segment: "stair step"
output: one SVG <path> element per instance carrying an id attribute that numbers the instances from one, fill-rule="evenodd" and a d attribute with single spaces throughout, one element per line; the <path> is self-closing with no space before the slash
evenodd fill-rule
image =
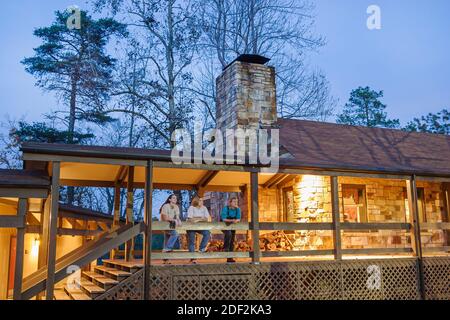
<path id="1" fill-rule="evenodd" d="M 82 273 L 83 277 L 87 278 L 95 284 L 99 285 L 99 286 L 104 288 L 106 290 L 119 283 L 119 281 L 112 279 L 98 273 L 89 271 L 88 272 L 84 272 Z"/>
<path id="2" fill-rule="evenodd" d="M 100 294 L 104 293 L 105 291 L 105 289 L 85 279 L 80 279 L 75 282 L 81 287 L 82 291 L 83 291 L 89 295 L 90 295 L 91 298 L 94 298 Z"/>
<path id="3" fill-rule="evenodd" d="M 124 280 L 120 278 L 126 278 L 130 276 L 132 274 L 131 273 L 126 271 L 115 269 L 117 268 L 113 268 L 102 266 L 96 266 L 95 268 L 96 272 L 98 270 L 100 274 L 105 274 L 113 276 L 116 280 Z"/>
<path id="4" fill-rule="evenodd" d="M 116 260 L 105 259 L 103 262 L 104 263 L 106 267 L 113 267 L 117 269 L 128 271 L 132 273 L 134 273 L 140 269 L 144 267 L 143 263 L 138 261 L 134 261 Z"/>
<path id="5" fill-rule="evenodd" d="M 57 300 L 71 300 L 70 296 L 62 289 L 58 290 L 54 290 L 54 299 Z"/>
<path id="6" fill-rule="evenodd" d="M 81 290 L 82 289 L 70 288 L 66 286 L 64 289 L 67 294 L 74 300 L 92 300 L 92 298 Z"/>

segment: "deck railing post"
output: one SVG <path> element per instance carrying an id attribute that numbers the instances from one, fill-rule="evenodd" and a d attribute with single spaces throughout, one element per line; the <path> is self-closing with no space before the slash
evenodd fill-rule
<path id="1" fill-rule="evenodd" d="M 416 176 L 412 174 L 411 179 L 407 181 L 407 189 L 408 201 L 410 216 L 410 221 L 412 226 L 411 231 L 411 243 L 414 255 L 417 259 L 419 272 L 418 278 L 419 282 L 419 291 L 422 299 L 425 299 L 424 272 L 423 267 L 421 237 L 419 216 L 418 197 L 417 191 Z"/>
<path id="2" fill-rule="evenodd" d="M 442 218 L 443 223 L 444 222 L 450 222 L 450 182 L 449 184 L 448 182 L 443 184 L 443 195 L 445 212 Z M 444 246 L 449 246 L 450 244 L 450 230 L 445 229 L 444 231 L 443 229 L 444 237 Z"/>
<path id="3" fill-rule="evenodd" d="M 127 190 L 126 209 L 126 224 L 134 224 L 133 214 L 134 194 L 134 166 L 129 166 L 128 169 Z M 124 257 L 125 261 L 129 261 L 133 257 L 134 245 L 134 239 L 131 239 L 125 243 L 125 255 Z"/>
<path id="4" fill-rule="evenodd" d="M 255 265 L 260 263 L 260 258 L 261 252 L 260 254 L 259 239 L 259 223 L 258 190 L 258 172 L 255 170 L 250 173 L 251 187 L 251 218 L 253 250 L 252 261 Z"/>
<path id="5" fill-rule="evenodd" d="M 144 221 L 146 228 L 144 236 L 144 289 L 143 300 L 151 300 L 151 261 L 152 239 L 152 205 L 153 183 L 153 161 L 149 160 L 147 162 L 145 178 L 145 208 Z"/>
<path id="6" fill-rule="evenodd" d="M 56 161 L 52 163 L 52 173 L 51 196 L 50 213 L 49 226 L 48 249 L 47 271 L 46 288 L 46 300 L 53 300 L 55 279 L 56 250 L 57 232 L 57 225 L 59 206 L 60 174 L 60 162 Z"/>
<path id="7" fill-rule="evenodd" d="M 342 259 L 341 231 L 340 224 L 339 196 L 338 176 L 330 176 L 331 188 L 331 192 L 332 214 L 333 233 L 334 253 L 334 257 L 337 261 Z"/>
<path id="8" fill-rule="evenodd" d="M 112 229 L 116 229 L 119 228 L 120 224 L 120 209 L 121 195 L 121 191 L 120 184 L 116 182 L 114 190 L 114 199 L 113 216 L 113 220 Z M 117 249 L 113 249 L 110 254 L 110 258 L 113 259 L 115 258 L 116 252 Z"/>
<path id="9" fill-rule="evenodd" d="M 22 283 L 23 279 L 24 251 L 24 241 L 26 226 L 26 217 L 28 206 L 28 200 L 20 197 L 18 204 L 17 215 L 23 219 L 23 225 L 17 229 L 16 251 L 16 255 L 14 275 L 14 283 L 13 300 L 22 300 Z"/>

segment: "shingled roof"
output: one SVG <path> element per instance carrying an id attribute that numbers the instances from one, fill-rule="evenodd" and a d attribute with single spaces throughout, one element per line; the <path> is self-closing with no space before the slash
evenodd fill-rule
<path id="1" fill-rule="evenodd" d="M 280 131 L 280 144 L 294 157 L 281 161 L 282 166 L 292 166 L 349 170 L 373 171 L 425 175 L 437 175 L 450 176 L 450 136 L 424 133 L 406 132 L 399 130 L 343 125 L 331 123 L 297 120 L 279 119 Z"/>
<path id="2" fill-rule="evenodd" d="M 280 130 L 280 149 L 288 155 L 280 158 L 280 167 L 338 170 L 345 171 L 373 172 L 412 175 L 410 174 L 450 177 L 450 136 L 425 133 L 406 132 L 399 130 L 343 125 L 321 122 L 285 119 L 279 118 L 278 123 Z M 95 157 L 144 160 L 151 159 L 161 161 L 171 161 L 170 150 L 143 149 L 133 148 L 35 143 L 25 143 L 22 147 L 22 152 L 89 157 Z"/>
<path id="3" fill-rule="evenodd" d="M 50 188 L 50 180 L 48 176 L 45 172 L 39 171 L 26 170 L 8 169 L 0 169 L 0 187 L 15 188 Z"/>

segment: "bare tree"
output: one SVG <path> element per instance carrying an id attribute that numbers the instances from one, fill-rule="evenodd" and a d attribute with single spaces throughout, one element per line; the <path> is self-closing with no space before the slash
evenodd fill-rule
<path id="1" fill-rule="evenodd" d="M 271 63 L 277 67 L 277 96 L 280 116 L 288 118 L 303 118 L 322 119 L 330 115 L 335 103 L 329 92 L 329 83 L 321 72 L 316 70 L 310 71 L 305 61 L 306 53 L 319 49 L 325 42 L 323 38 L 315 35 L 313 31 L 314 19 L 313 14 L 314 6 L 307 1 L 299 0 L 198 0 L 200 9 L 198 13 L 202 26 L 203 36 L 200 44 L 206 56 L 217 62 L 216 75 L 239 54 L 258 54 L 271 58 Z M 203 88 L 208 84 L 202 83 L 197 88 Z M 205 66 L 204 70 L 211 70 L 209 66 Z M 199 81 L 205 82 L 209 80 L 203 78 Z M 212 109 L 210 104 L 206 110 Z M 205 97 L 203 91 L 200 96 Z"/>
<path id="2" fill-rule="evenodd" d="M 122 74 L 115 95 L 125 97 L 129 103 L 114 107 L 108 112 L 121 112 L 132 115 L 147 124 L 150 128 L 160 139 L 155 139 L 156 147 L 172 147 L 171 134 L 176 128 L 185 126 L 189 120 L 193 110 L 192 92 L 186 89 L 192 81 L 190 69 L 196 50 L 196 44 L 199 38 L 199 29 L 193 14 L 194 9 L 189 1 L 171 0 L 152 1 L 148 0 L 125 0 L 121 1 L 111 0 L 99 0 L 96 7 L 100 9 L 107 6 L 117 13 L 122 14 L 124 22 L 128 25 L 134 37 L 133 46 L 136 50 L 128 53 L 128 57 L 132 54 L 134 62 L 133 69 L 128 66 Z"/>

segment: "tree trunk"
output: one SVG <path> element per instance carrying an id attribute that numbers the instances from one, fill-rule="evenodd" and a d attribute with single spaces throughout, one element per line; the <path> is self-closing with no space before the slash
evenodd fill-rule
<path id="1" fill-rule="evenodd" d="M 77 83 L 76 79 L 73 79 L 72 82 L 71 86 L 70 103 L 69 119 L 68 132 L 67 143 L 69 144 L 73 144 L 74 142 L 75 121 L 76 119 L 76 101 Z"/>
<path id="2" fill-rule="evenodd" d="M 70 104 L 69 121 L 68 130 L 67 143 L 69 144 L 73 144 L 74 142 L 75 123 L 76 119 L 76 102 L 77 84 L 77 80 L 73 78 L 71 86 Z M 72 205 L 74 201 L 74 187 L 68 187 L 67 192 L 67 201 L 69 205 Z"/>
<path id="3" fill-rule="evenodd" d="M 173 9 L 174 1 L 170 1 L 167 6 L 168 35 L 168 38 L 166 50 L 167 77 L 168 83 L 167 94 L 169 110 L 169 135 L 170 137 L 176 127 L 175 110 L 175 106 L 174 87 L 175 83 L 174 70 L 174 61 L 173 52 L 174 48 L 173 21 Z M 175 145 L 171 145 L 172 149 Z M 173 144 L 173 142 L 170 143 Z"/>

